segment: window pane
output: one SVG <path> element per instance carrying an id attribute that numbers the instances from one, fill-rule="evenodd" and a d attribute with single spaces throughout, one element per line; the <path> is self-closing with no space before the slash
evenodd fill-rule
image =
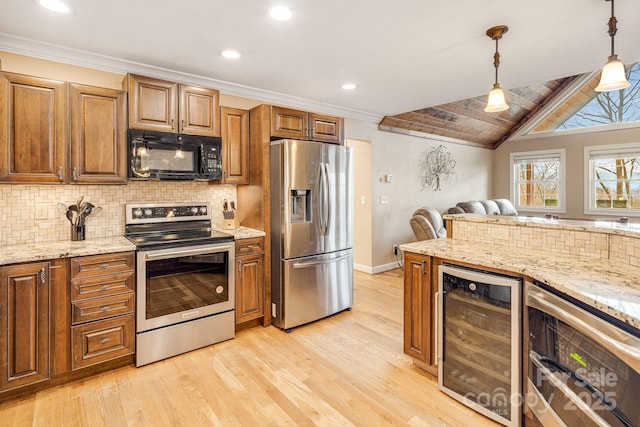
<path id="1" fill-rule="evenodd" d="M 593 179 L 591 183 L 592 203 L 592 208 L 618 210 L 640 208 L 640 165 L 637 160 L 639 156 L 632 152 L 626 153 L 627 157 L 621 157 L 621 153 L 615 153 L 616 149 L 611 149 L 612 158 L 606 158 L 606 152 L 599 151 L 596 159 L 590 160 L 591 175 Z"/>
<path id="2" fill-rule="evenodd" d="M 515 164 L 517 180 L 516 184 L 517 192 L 517 199 L 520 206 L 541 207 L 554 207 L 558 206 L 558 186 L 559 170 L 560 164 L 559 160 L 533 160 L 528 163 Z"/>

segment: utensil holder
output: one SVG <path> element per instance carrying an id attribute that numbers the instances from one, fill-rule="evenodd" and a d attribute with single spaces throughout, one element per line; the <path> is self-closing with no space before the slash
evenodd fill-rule
<path id="1" fill-rule="evenodd" d="M 74 241 L 84 241 L 85 239 L 85 225 L 72 225 L 71 228 L 71 240 Z"/>

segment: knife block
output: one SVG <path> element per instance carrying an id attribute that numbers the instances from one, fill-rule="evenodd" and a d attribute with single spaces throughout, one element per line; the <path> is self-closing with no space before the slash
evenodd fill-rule
<path id="1" fill-rule="evenodd" d="M 238 217 L 234 216 L 234 217 L 230 219 L 223 219 L 223 223 L 222 228 L 226 230 L 238 228 L 239 224 Z"/>

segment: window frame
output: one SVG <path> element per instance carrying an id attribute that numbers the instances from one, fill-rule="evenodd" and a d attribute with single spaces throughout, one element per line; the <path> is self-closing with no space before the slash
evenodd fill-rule
<path id="1" fill-rule="evenodd" d="M 509 163 L 510 169 L 509 175 L 510 181 L 510 193 L 511 199 L 518 212 L 544 213 L 555 214 L 566 212 L 566 149 L 563 148 L 559 149 L 541 150 L 521 152 L 514 152 L 510 153 Z M 558 172 L 558 202 L 556 206 L 534 206 L 520 205 L 519 200 L 517 176 L 515 172 L 516 161 L 523 158 L 529 158 L 532 162 L 541 161 L 551 158 L 558 158 L 559 163 Z"/>
<path id="2" fill-rule="evenodd" d="M 594 196 L 596 195 L 591 191 L 594 183 L 593 172 L 591 165 L 592 152 L 598 152 L 599 155 L 610 153 L 620 153 L 639 154 L 636 157 L 640 158 L 640 142 L 636 143 L 603 145 L 595 146 L 588 146 L 584 147 L 584 214 L 587 215 L 613 216 L 617 217 L 640 216 L 640 208 L 633 209 L 627 208 L 602 208 L 594 207 L 595 203 Z"/>

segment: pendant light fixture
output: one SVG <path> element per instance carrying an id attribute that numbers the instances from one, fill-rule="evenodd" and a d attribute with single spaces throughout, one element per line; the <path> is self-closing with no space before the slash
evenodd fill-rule
<path id="1" fill-rule="evenodd" d="M 611 54 L 601 73 L 601 77 L 599 85 L 595 89 L 596 92 L 604 92 L 624 89 L 630 86 L 630 84 L 627 79 L 624 64 L 618 59 L 614 49 L 614 42 L 617 31 L 617 20 L 614 15 L 614 0 L 604 0 L 611 2 L 611 16 L 608 22 L 608 33 L 611 38 Z"/>
<path id="2" fill-rule="evenodd" d="M 508 27 L 504 25 L 489 28 L 486 33 L 490 38 L 496 42 L 496 51 L 494 55 L 495 81 L 493 88 L 489 93 L 487 105 L 484 110 L 486 112 L 500 112 L 509 109 L 509 107 L 505 100 L 505 95 L 498 82 L 498 70 L 500 62 L 500 55 L 498 49 L 498 40 L 508 31 Z"/>

